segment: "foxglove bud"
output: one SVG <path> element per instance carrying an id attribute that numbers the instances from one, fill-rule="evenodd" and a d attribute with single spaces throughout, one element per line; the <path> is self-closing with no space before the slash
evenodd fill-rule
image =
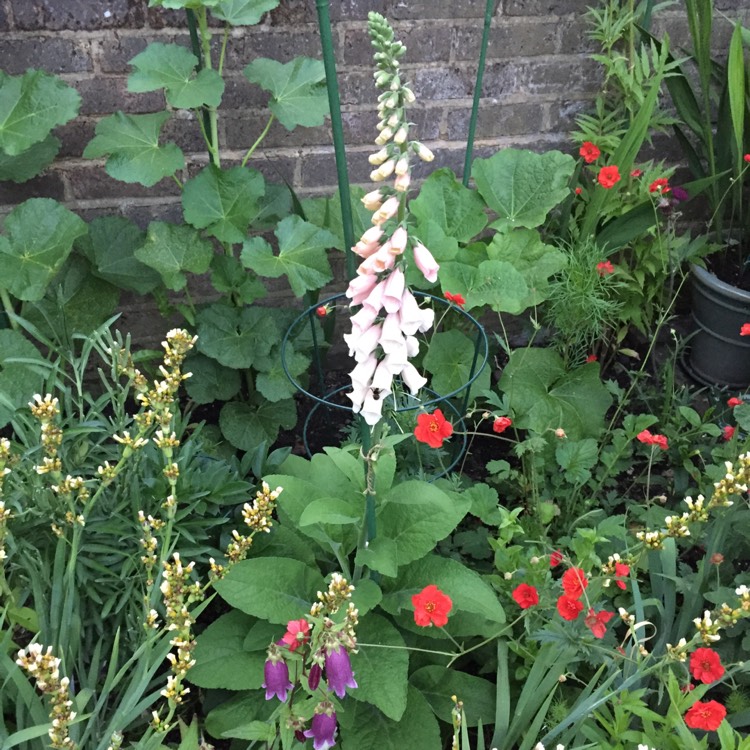
<path id="1" fill-rule="evenodd" d="M 375 140 L 376 145 L 383 145 L 389 141 L 393 136 L 393 132 L 390 127 L 385 127 L 378 136 Z"/>
<path id="2" fill-rule="evenodd" d="M 414 102 L 416 98 L 413 92 L 410 88 L 406 87 L 402 87 L 402 95 L 405 103 L 409 104 Z"/>
<path id="3" fill-rule="evenodd" d="M 403 227 L 399 226 L 392 235 L 390 241 L 390 250 L 394 255 L 398 255 L 404 252 L 408 237 L 407 232 Z"/>
<path id="4" fill-rule="evenodd" d="M 416 143 L 416 151 L 420 159 L 426 162 L 430 162 L 434 160 L 434 155 L 432 151 L 422 143 Z"/>
<path id="5" fill-rule="evenodd" d="M 395 168 L 395 174 L 398 176 L 402 176 L 408 173 L 409 169 L 409 162 L 408 155 L 405 155 L 398 159 Z"/>
<path id="6" fill-rule="evenodd" d="M 392 129 L 398 127 L 401 121 L 401 116 L 397 113 L 393 113 L 388 119 L 387 123 Z"/>
<path id="7" fill-rule="evenodd" d="M 373 225 L 381 225 L 396 214 L 400 205 L 400 199 L 394 196 L 392 196 L 386 200 L 383 204 L 373 215 L 371 220 Z"/>
<path id="8" fill-rule="evenodd" d="M 406 126 L 401 126 L 395 134 L 393 139 L 394 143 L 399 145 L 403 144 L 406 140 L 408 133 Z"/>
<path id="9" fill-rule="evenodd" d="M 366 209 L 372 211 L 379 209 L 382 204 L 383 196 L 380 191 L 377 189 L 366 194 L 361 200 Z"/>
<path id="10" fill-rule="evenodd" d="M 368 158 L 369 163 L 376 166 L 379 166 L 389 158 L 389 153 L 388 149 L 384 148 L 374 154 L 371 154 Z"/>
<path id="11" fill-rule="evenodd" d="M 406 174 L 397 176 L 394 181 L 394 187 L 396 191 L 400 192 L 404 192 L 408 190 L 410 183 L 411 178 L 408 172 Z"/>

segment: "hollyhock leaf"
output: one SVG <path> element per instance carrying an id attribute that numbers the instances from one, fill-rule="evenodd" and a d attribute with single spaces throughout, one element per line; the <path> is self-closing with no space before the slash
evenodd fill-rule
<path id="1" fill-rule="evenodd" d="M 194 655 L 196 663 L 190 670 L 189 682 L 203 688 L 213 688 L 229 690 L 254 690 L 260 688 L 264 678 L 263 669 L 266 658 L 265 650 L 251 652 L 243 646 L 248 629 L 255 623 L 255 619 L 236 609 L 214 620 L 198 637 Z"/>
<path id="2" fill-rule="evenodd" d="M 268 292 L 262 281 L 253 274 L 249 274 L 236 257 L 224 255 L 215 255 L 211 261 L 211 284 L 216 291 L 225 296 L 236 296 L 243 304 L 250 304 L 267 296 Z"/>
<path id="3" fill-rule="evenodd" d="M 252 238 L 244 242 L 241 254 L 241 260 L 244 265 L 262 276 L 276 278 L 286 275 L 294 294 L 301 297 L 306 291 L 319 289 L 333 278 L 327 258 L 327 249 L 335 245 L 336 239 L 331 233 L 305 221 L 297 216 L 289 216 L 282 220 L 275 231 L 279 246 L 279 253 L 275 256 L 270 245 L 260 238 Z"/>
<path id="4" fill-rule="evenodd" d="M 258 212 L 258 202 L 265 192 L 265 182 L 261 174 L 255 170 L 239 166 L 228 169 L 221 169 L 209 164 L 194 177 L 185 183 L 182 198 L 185 221 L 200 229 L 206 229 L 208 233 L 223 242 L 240 243 L 246 239 L 247 231 L 251 217 Z"/>
<path id="5" fill-rule="evenodd" d="M 0 428 L 5 426 L 13 416 L 16 410 L 21 408 L 26 409 L 26 405 L 35 393 L 40 391 L 43 379 L 47 373 L 48 365 L 36 347 L 22 334 L 11 329 L 0 329 Z"/>
<path id="6" fill-rule="evenodd" d="M 743 403 L 734 408 L 732 414 L 736 421 L 738 426 L 745 432 L 750 432 L 750 404 Z"/>
<path id="7" fill-rule="evenodd" d="M 198 60 L 187 48 L 179 45 L 155 42 L 148 45 L 144 50 L 128 62 L 135 70 L 128 76 L 128 90 L 137 93 L 154 91 L 164 88 L 168 104 L 177 109 L 191 109 L 203 106 L 218 107 L 224 90 L 224 81 L 217 71 L 207 68 L 196 71 Z"/>
<path id="8" fill-rule="evenodd" d="M 212 11 L 212 16 L 225 21 L 233 26 L 258 24 L 264 14 L 278 7 L 280 0 L 220 0 L 218 4 Z"/>
<path id="9" fill-rule="evenodd" d="M 297 378 L 309 369 L 310 360 L 307 356 L 295 351 L 292 345 L 288 343 L 285 354 L 285 360 L 282 364 L 280 351 L 275 352 L 276 346 L 265 363 L 257 365 L 259 370 L 256 379 L 256 389 L 268 400 L 274 402 L 293 397 L 297 393 L 297 389 L 287 375 Z"/>
<path id="10" fill-rule="evenodd" d="M 322 125 L 329 110 L 323 62 L 305 57 L 298 57 L 287 63 L 283 63 L 267 58 L 258 58 L 245 67 L 243 73 L 251 83 L 255 83 L 271 93 L 269 109 L 287 130 L 292 130 L 298 126 L 311 127 Z"/>
<path id="11" fill-rule="evenodd" d="M 338 190 L 332 197 L 309 198 L 301 201 L 305 217 L 309 221 L 315 225 L 326 229 L 332 233 L 336 241 L 332 246 L 342 251 L 346 250 L 345 245 L 341 208 L 341 199 Z M 361 199 L 365 193 L 363 189 L 352 185 L 351 192 L 351 204 L 353 223 L 353 234 L 358 239 L 371 225 L 371 219 L 372 213 L 363 206 Z"/>
<path id="12" fill-rule="evenodd" d="M 420 668 L 410 676 L 409 682 L 421 692 L 438 718 L 447 723 L 451 722 L 452 695 L 460 696 L 465 706 L 467 727 L 475 727 L 480 720 L 485 726 L 492 725 L 495 719 L 496 687 L 493 683 L 485 679 L 441 666 L 434 665 Z"/>
<path id="13" fill-rule="evenodd" d="M 455 238 L 458 242 L 467 243 L 484 229 L 488 221 L 484 209 L 484 203 L 477 192 L 463 186 L 450 169 L 442 168 L 433 172 L 422 184 L 418 197 L 410 202 L 410 211 L 422 223 L 430 221 L 437 223 L 446 235 Z"/>
<path id="14" fill-rule="evenodd" d="M 469 510 L 470 500 L 461 496 L 450 496 L 433 485 L 415 481 L 408 481 L 399 484 L 390 490 L 386 495 L 378 513 L 378 536 L 393 540 L 395 544 L 395 562 L 399 567 L 421 557 L 434 549 L 435 544 L 453 531 Z"/>
<path id="15" fill-rule="evenodd" d="M 0 181 L 12 181 L 18 183 L 22 183 L 38 175 L 53 161 L 59 150 L 61 143 L 59 139 L 51 134 L 42 140 L 29 146 L 26 150 L 17 155 L 11 156 L 0 149 Z"/>
<path id="16" fill-rule="evenodd" d="M 264 691 L 260 690 L 238 692 L 235 696 L 223 701 L 215 708 L 208 713 L 205 724 L 206 732 L 213 737 L 219 737 L 245 739 L 244 735 L 247 729 L 252 733 L 256 732 L 258 720 L 265 723 L 279 704 L 275 701 L 266 701 Z M 274 727 L 273 722 L 268 722 L 268 726 Z M 251 716 L 253 721 L 247 721 Z"/>
<path id="17" fill-rule="evenodd" d="M 505 613 L 494 591 L 480 575 L 454 560 L 434 555 L 428 555 L 399 569 L 397 579 L 383 583 L 384 596 L 381 607 L 390 614 L 396 616 L 401 627 L 426 637 L 445 638 L 443 632 L 434 627 L 424 628 L 415 625 L 411 597 L 423 590 L 426 585 L 433 584 L 452 598 L 453 605 L 449 621 L 451 634 L 464 636 L 488 634 L 497 630 L 497 624 L 505 623 Z"/>
<path id="18" fill-rule="evenodd" d="M 32 198 L 17 206 L 6 216 L 4 223 L 4 236 L 0 236 L 0 288 L 6 289 L 16 298 L 26 301 L 37 301 L 42 299 L 51 281 L 60 270 L 71 252 L 75 240 L 87 233 L 87 227 L 82 219 L 56 201 L 44 198 Z"/>
<path id="19" fill-rule="evenodd" d="M 459 389 L 468 382 L 470 376 L 475 347 L 474 341 L 463 333 L 455 329 L 434 334 L 431 341 L 423 362 L 424 368 L 432 374 L 431 389 L 439 394 L 445 395 Z M 472 392 L 479 392 L 489 389 L 490 385 L 489 380 L 490 375 L 489 368 L 485 368 L 472 386 Z"/>
<path id="20" fill-rule="evenodd" d="M 219 423 L 222 433 L 229 442 L 238 449 L 248 451 L 254 450 L 260 443 L 265 442 L 269 445 L 274 444 L 280 429 L 291 429 L 297 421 L 296 405 L 293 399 L 288 399 L 274 403 L 259 398 L 257 403 L 237 402 L 228 402 L 222 408 L 219 418 Z"/>
<path id="21" fill-rule="evenodd" d="M 108 216 L 94 218 L 89 224 L 88 236 L 81 237 L 76 243 L 76 247 L 81 250 L 93 266 L 92 271 L 94 275 L 119 287 L 142 294 L 147 294 L 160 284 L 161 277 L 155 270 L 136 258 L 135 252 L 146 242 L 146 233 L 127 218 L 116 216 Z"/>
<path id="22" fill-rule="evenodd" d="M 146 240 L 142 246 L 134 251 L 135 258 L 159 273 L 165 286 L 174 291 L 178 291 L 184 288 L 187 282 L 185 272 L 201 274 L 208 270 L 213 254 L 211 244 L 200 236 L 191 226 L 175 225 L 159 221 L 149 223 Z"/>
<path id="23" fill-rule="evenodd" d="M 352 667 L 359 687 L 347 694 L 356 700 L 374 705 L 389 718 L 398 721 L 402 718 L 407 704 L 407 694 L 409 655 L 402 637 L 397 628 L 383 617 L 371 613 L 366 617 L 362 617 L 357 628 L 357 638 L 364 643 L 374 643 L 395 648 L 368 648 L 364 646 L 351 656 Z"/>
<path id="24" fill-rule="evenodd" d="M 440 733 L 438 723 L 428 703 L 415 687 L 408 686 L 406 707 L 399 721 L 390 718 L 373 705 L 360 701 L 347 703 L 347 710 L 339 715 L 342 746 L 359 750 L 402 750 L 406 748 L 413 750 L 433 750 L 440 746 Z M 356 698 L 357 691 L 353 691 L 351 696 Z"/>
<path id="25" fill-rule="evenodd" d="M 590 469 L 594 467 L 598 459 L 598 442 L 592 438 L 588 438 L 578 441 L 568 439 L 556 446 L 555 456 L 558 464 L 563 470 L 563 475 L 566 481 L 572 484 L 584 484 L 591 476 Z"/>
<path id="26" fill-rule="evenodd" d="M 325 588 L 324 580 L 317 569 L 312 568 L 297 560 L 285 558 L 263 557 L 242 561 L 233 566 L 224 577 L 215 583 L 216 590 L 227 603 L 247 614 L 276 623 L 285 625 L 290 620 L 299 618 L 301 613 L 309 612 L 310 604 L 315 600 L 316 592 Z"/>
<path id="27" fill-rule="evenodd" d="M 23 154 L 40 142 L 46 142 L 46 159 L 52 142 L 47 140 L 52 128 L 66 123 L 78 114 L 81 98 L 77 91 L 57 77 L 38 70 L 29 70 L 22 75 L 13 77 L 0 71 L 0 151 L 11 157 Z M 34 155 L 38 165 L 41 154 L 37 151 Z"/>
<path id="28" fill-rule="evenodd" d="M 189 397 L 198 404 L 207 404 L 216 401 L 227 401 L 235 396 L 241 388 L 241 380 L 239 372 L 235 369 L 226 367 L 222 365 L 214 359 L 200 354 L 194 354 L 186 361 L 186 370 L 191 373 L 191 377 L 186 380 L 184 384 Z"/>
<path id="29" fill-rule="evenodd" d="M 105 169 L 111 177 L 127 183 L 139 183 L 149 188 L 184 167 L 184 155 L 177 145 L 170 142 L 163 146 L 159 145 L 159 137 L 162 126 L 170 117 L 170 112 L 160 112 L 151 114 L 127 115 L 122 112 L 117 112 L 112 115 L 104 118 L 97 124 L 94 137 L 89 143 L 83 153 L 84 158 L 107 157 Z"/>
<path id="30" fill-rule="evenodd" d="M 550 151 L 540 154 L 529 151 L 508 148 L 500 151 L 488 159 L 476 159 L 471 170 L 479 192 L 490 208 L 501 217 L 491 224 L 492 228 L 503 231 L 517 227 L 534 228 L 542 224 L 550 210 L 563 201 L 569 194 L 569 181 L 575 168 L 575 159 L 558 151 Z"/>

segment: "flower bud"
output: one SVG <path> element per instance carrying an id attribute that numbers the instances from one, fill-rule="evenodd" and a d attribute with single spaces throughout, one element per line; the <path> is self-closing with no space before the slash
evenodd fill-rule
<path id="1" fill-rule="evenodd" d="M 383 148 L 375 154 L 371 154 L 368 158 L 369 163 L 373 165 L 377 166 L 381 164 L 387 160 L 389 156 L 389 151 L 385 148 Z"/>
<path id="2" fill-rule="evenodd" d="M 394 109 L 398 104 L 398 99 L 397 95 L 393 94 L 384 102 L 385 106 L 390 109 Z"/>
<path id="3" fill-rule="evenodd" d="M 389 177 L 394 171 L 396 163 L 394 159 L 390 159 L 382 164 L 376 171 L 381 175 L 381 179 L 385 179 Z"/>
<path id="4" fill-rule="evenodd" d="M 397 176 L 394 182 L 394 189 L 400 192 L 404 192 L 409 189 L 410 181 L 410 174 L 407 172 L 406 174 Z"/>
<path id="5" fill-rule="evenodd" d="M 406 247 L 408 234 L 404 228 L 405 227 L 399 226 L 394 232 L 390 239 L 391 243 L 391 252 L 395 255 L 403 253 Z"/>
<path id="6" fill-rule="evenodd" d="M 396 128 L 400 125 L 401 119 L 400 115 L 398 113 L 394 113 L 388 118 L 387 122 L 388 126 L 392 128 Z"/>
<path id="7" fill-rule="evenodd" d="M 410 88 L 404 86 L 401 91 L 403 96 L 404 102 L 409 104 L 414 102 L 416 98 L 413 92 Z"/>
<path id="8" fill-rule="evenodd" d="M 397 75 L 396 77 L 394 77 L 390 85 L 390 91 L 392 92 L 396 92 L 400 89 L 401 85 L 400 79 Z"/>
<path id="9" fill-rule="evenodd" d="M 422 143 L 417 143 L 416 151 L 420 159 L 426 162 L 430 162 L 434 160 L 434 155 L 432 151 Z"/>
<path id="10" fill-rule="evenodd" d="M 390 127 L 386 127 L 382 129 L 379 135 L 375 140 L 376 145 L 383 145 L 389 141 L 393 136 L 393 132 Z"/>
<path id="11" fill-rule="evenodd" d="M 361 202 L 367 210 L 376 211 L 382 204 L 383 197 L 380 190 L 376 189 L 368 193 L 362 197 Z"/>
<path id="12" fill-rule="evenodd" d="M 375 77 L 376 75 L 376 85 L 379 87 L 383 87 L 387 86 L 390 78 L 390 74 L 386 72 L 376 72 Z"/>
<path id="13" fill-rule="evenodd" d="M 395 168 L 395 175 L 400 176 L 407 174 L 409 170 L 409 164 L 408 155 L 405 155 L 398 159 Z"/>
<path id="14" fill-rule="evenodd" d="M 406 126 L 401 126 L 395 134 L 393 139 L 394 143 L 399 145 L 403 144 L 406 140 L 408 134 L 408 130 Z"/>
<path id="15" fill-rule="evenodd" d="M 390 196 L 383 204 L 373 215 L 371 220 L 373 225 L 380 225 L 384 223 L 393 216 L 395 215 L 399 208 L 400 204 L 400 199 L 394 196 Z"/>

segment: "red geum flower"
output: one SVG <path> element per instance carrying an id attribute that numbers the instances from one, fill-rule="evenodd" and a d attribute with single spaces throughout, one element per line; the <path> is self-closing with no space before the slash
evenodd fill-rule
<path id="1" fill-rule="evenodd" d="M 581 195 L 583 191 L 581 187 L 576 187 L 574 191 L 576 195 Z"/>
<path id="2" fill-rule="evenodd" d="M 597 263 L 596 268 L 597 273 L 602 277 L 614 273 L 615 269 L 611 261 L 608 260 Z"/>
<path id="3" fill-rule="evenodd" d="M 537 589 L 529 584 L 523 583 L 517 586 L 512 593 L 512 597 L 517 604 L 523 609 L 527 609 L 538 604 L 539 600 Z"/>
<path id="4" fill-rule="evenodd" d="M 620 181 L 621 177 L 619 169 L 616 165 L 602 167 L 600 170 L 597 177 L 599 184 L 606 189 L 611 189 L 616 183 Z"/>
<path id="5" fill-rule="evenodd" d="M 446 420 L 440 409 L 436 409 L 432 414 L 426 413 L 419 414 L 417 418 L 417 425 L 414 431 L 414 435 L 418 441 L 426 443 L 433 448 L 440 448 L 445 440 L 453 434 L 453 427 L 451 423 Z"/>
<path id="6" fill-rule="evenodd" d="M 493 422 L 493 431 L 497 433 L 503 433 L 506 429 L 512 425 L 512 420 L 507 417 L 503 416 L 501 417 L 496 417 Z"/>
<path id="7" fill-rule="evenodd" d="M 586 358 L 585 362 L 588 363 L 596 362 L 598 361 L 598 357 L 594 354 L 589 354 Z"/>
<path id="8" fill-rule="evenodd" d="M 466 301 L 464 297 L 460 293 L 454 294 L 449 292 L 445 292 L 445 298 L 450 302 L 462 308 L 464 307 Z"/>
<path id="9" fill-rule="evenodd" d="M 743 155 L 743 158 L 745 162 L 750 162 L 750 153 Z"/>
<path id="10" fill-rule="evenodd" d="M 750 323 L 744 323 L 741 327 L 740 332 L 740 336 L 746 336 L 750 335 Z"/>
<path id="11" fill-rule="evenodd" d="M 595 612 L 593 608 L 590 608 L 584 620 L 585 625 L 590 629 L 595 637 L 599 639 L 603 638 L 606 632 L 606 624 L 614 615 L 614 613 L 606 611 Z"/>
<path id="12" fill-rule="evenodd" d="M 597 160 L 601 154 L 600 149 L 593 143 L 589 141 L 585 141 L 581 146 L 579 150 L 579 154 L 587 164 L 591 164 Z"/>
<path id="13" fill-rule="evenodd" d="M 642 443 L 649 445 L 656 445 L 663 450 L 667 450 L 669 446 L 666 436 L 658 434 L 653 434 L 648 430 L 644 430 L 636 436 L 636 439 Z"/>
<path id="14" fill-rule="evenodd" d="M 578 617 L 584 606 L 580 599 L 566 595 L 561 595 L 557 601 L 557 608 L 558 612 L 563 619 L 570 621 L 574 620 Z"/>
<path id="15" fill-rule="evenodd" d="M 322 318 L 323 317 L 327 316 L 328 312 L 328 310 L 327 306 L 323 305 L 316 308 L 316 312 L 317 316 Z"/>
<path id="16" fill-rule="evenodd" d="M 699 729 L 707 731 L 716 731 L 726 716 L 726 708 L 715 700 L 704 702 L 696 702 L 685 714 L 684 719 L 687 726 L 693 729 Z"/>
<path id="17" fill-rule="evenodd" d="M 431 583 L 418 594 L 412 595 L 412 603 L 414 607 L 414 615 L 415 623 L 421 627 L 427 627 L 433 624 L 438 627 L 446 626 L 448 619 L 448 614 L 453 606 L 451 598 Z"/>
<path id="18" fill-rule="evenodd" d="M 575 598 L 579 598 L 588 585 L 588 579 L 584 571 L 580 568 L 572 567 L 565 571 L 561 580 L 563 589 L 568 596 Z"/>
<path id="19" fill-rule="evenodd" d="M 615 565 L 615 574 L 617 578 L 615 582 L 618 587 L 624 590 L 626 589 L 626 582 L 620 578 L 627 578 L 630 573 L 630 568 L 627 564 L 616 562 Z"/>
<path id="20" fill-rule="evenodd" d="M 551 569 L 555 567 L 562 562 L 564 558 L 563 554 L 560 550 L 556 550 L 550 554 L 549 565 Z"/>
<path id="21" fill-rule="evenodd" d="M 732 397 L 727 401 L 727 405 L 731 408 L 733 408 L 742 404 L 744 401 L 740 398 L 736 397 Z"/>
<path id="22" fill-rule="evenodd" d="M 722 430 L 722 436 L 725 441 L 730 441 L 733 437 L 736 431 L 736 427 L 731 425 L 725 425 Z"/>
<path id="23" fill-rule="evenodd" d="M 668 179 L 664 178 L 657 178 L 649 187 L 649 192 L 651 193 L 658 192 L 663 194 L 669 192 L 670 188 L 669 189 Z"/>
<path id="24" fill-rule="evenodd" d="M 635 169 L 631 171 L 630 176 L 634 178 L 638 178 L 639 177 L 643 174 L 642 170 L 638 169 Z"/>
<path id="25" fill-rule="evenodd" d="M 291 651 L 295 651 L 300 646 L 307 642 L 310 637 L 309 632 L 311 627 L 306 619 L 290 620 L 287 625 L 287 630 L 281 640 L 288 646 Z"/>
<path id="26" fill-rule="evenodd" d="M 700 647 L 693 652 L 690 657 L 690 671 L 694 679 L 706 684 L 714 682 L 720 679 L 724 674 L 725 670 L 721 663 L 719 654 L 710 648 Z"/>

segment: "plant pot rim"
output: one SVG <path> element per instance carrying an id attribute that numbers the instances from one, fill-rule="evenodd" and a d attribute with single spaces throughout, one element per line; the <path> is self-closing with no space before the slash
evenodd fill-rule
<path id="1" fill-rule="evenodd" d="M 700 266 L 693 264 L 691 268 L 692 272 L 698 281 L 715 290 L 739 302 L 746 303 L 750 303 L 750 292 L 744 290 L 740 288 L 727 283 L 718 278 L 715 274 Z"/>

